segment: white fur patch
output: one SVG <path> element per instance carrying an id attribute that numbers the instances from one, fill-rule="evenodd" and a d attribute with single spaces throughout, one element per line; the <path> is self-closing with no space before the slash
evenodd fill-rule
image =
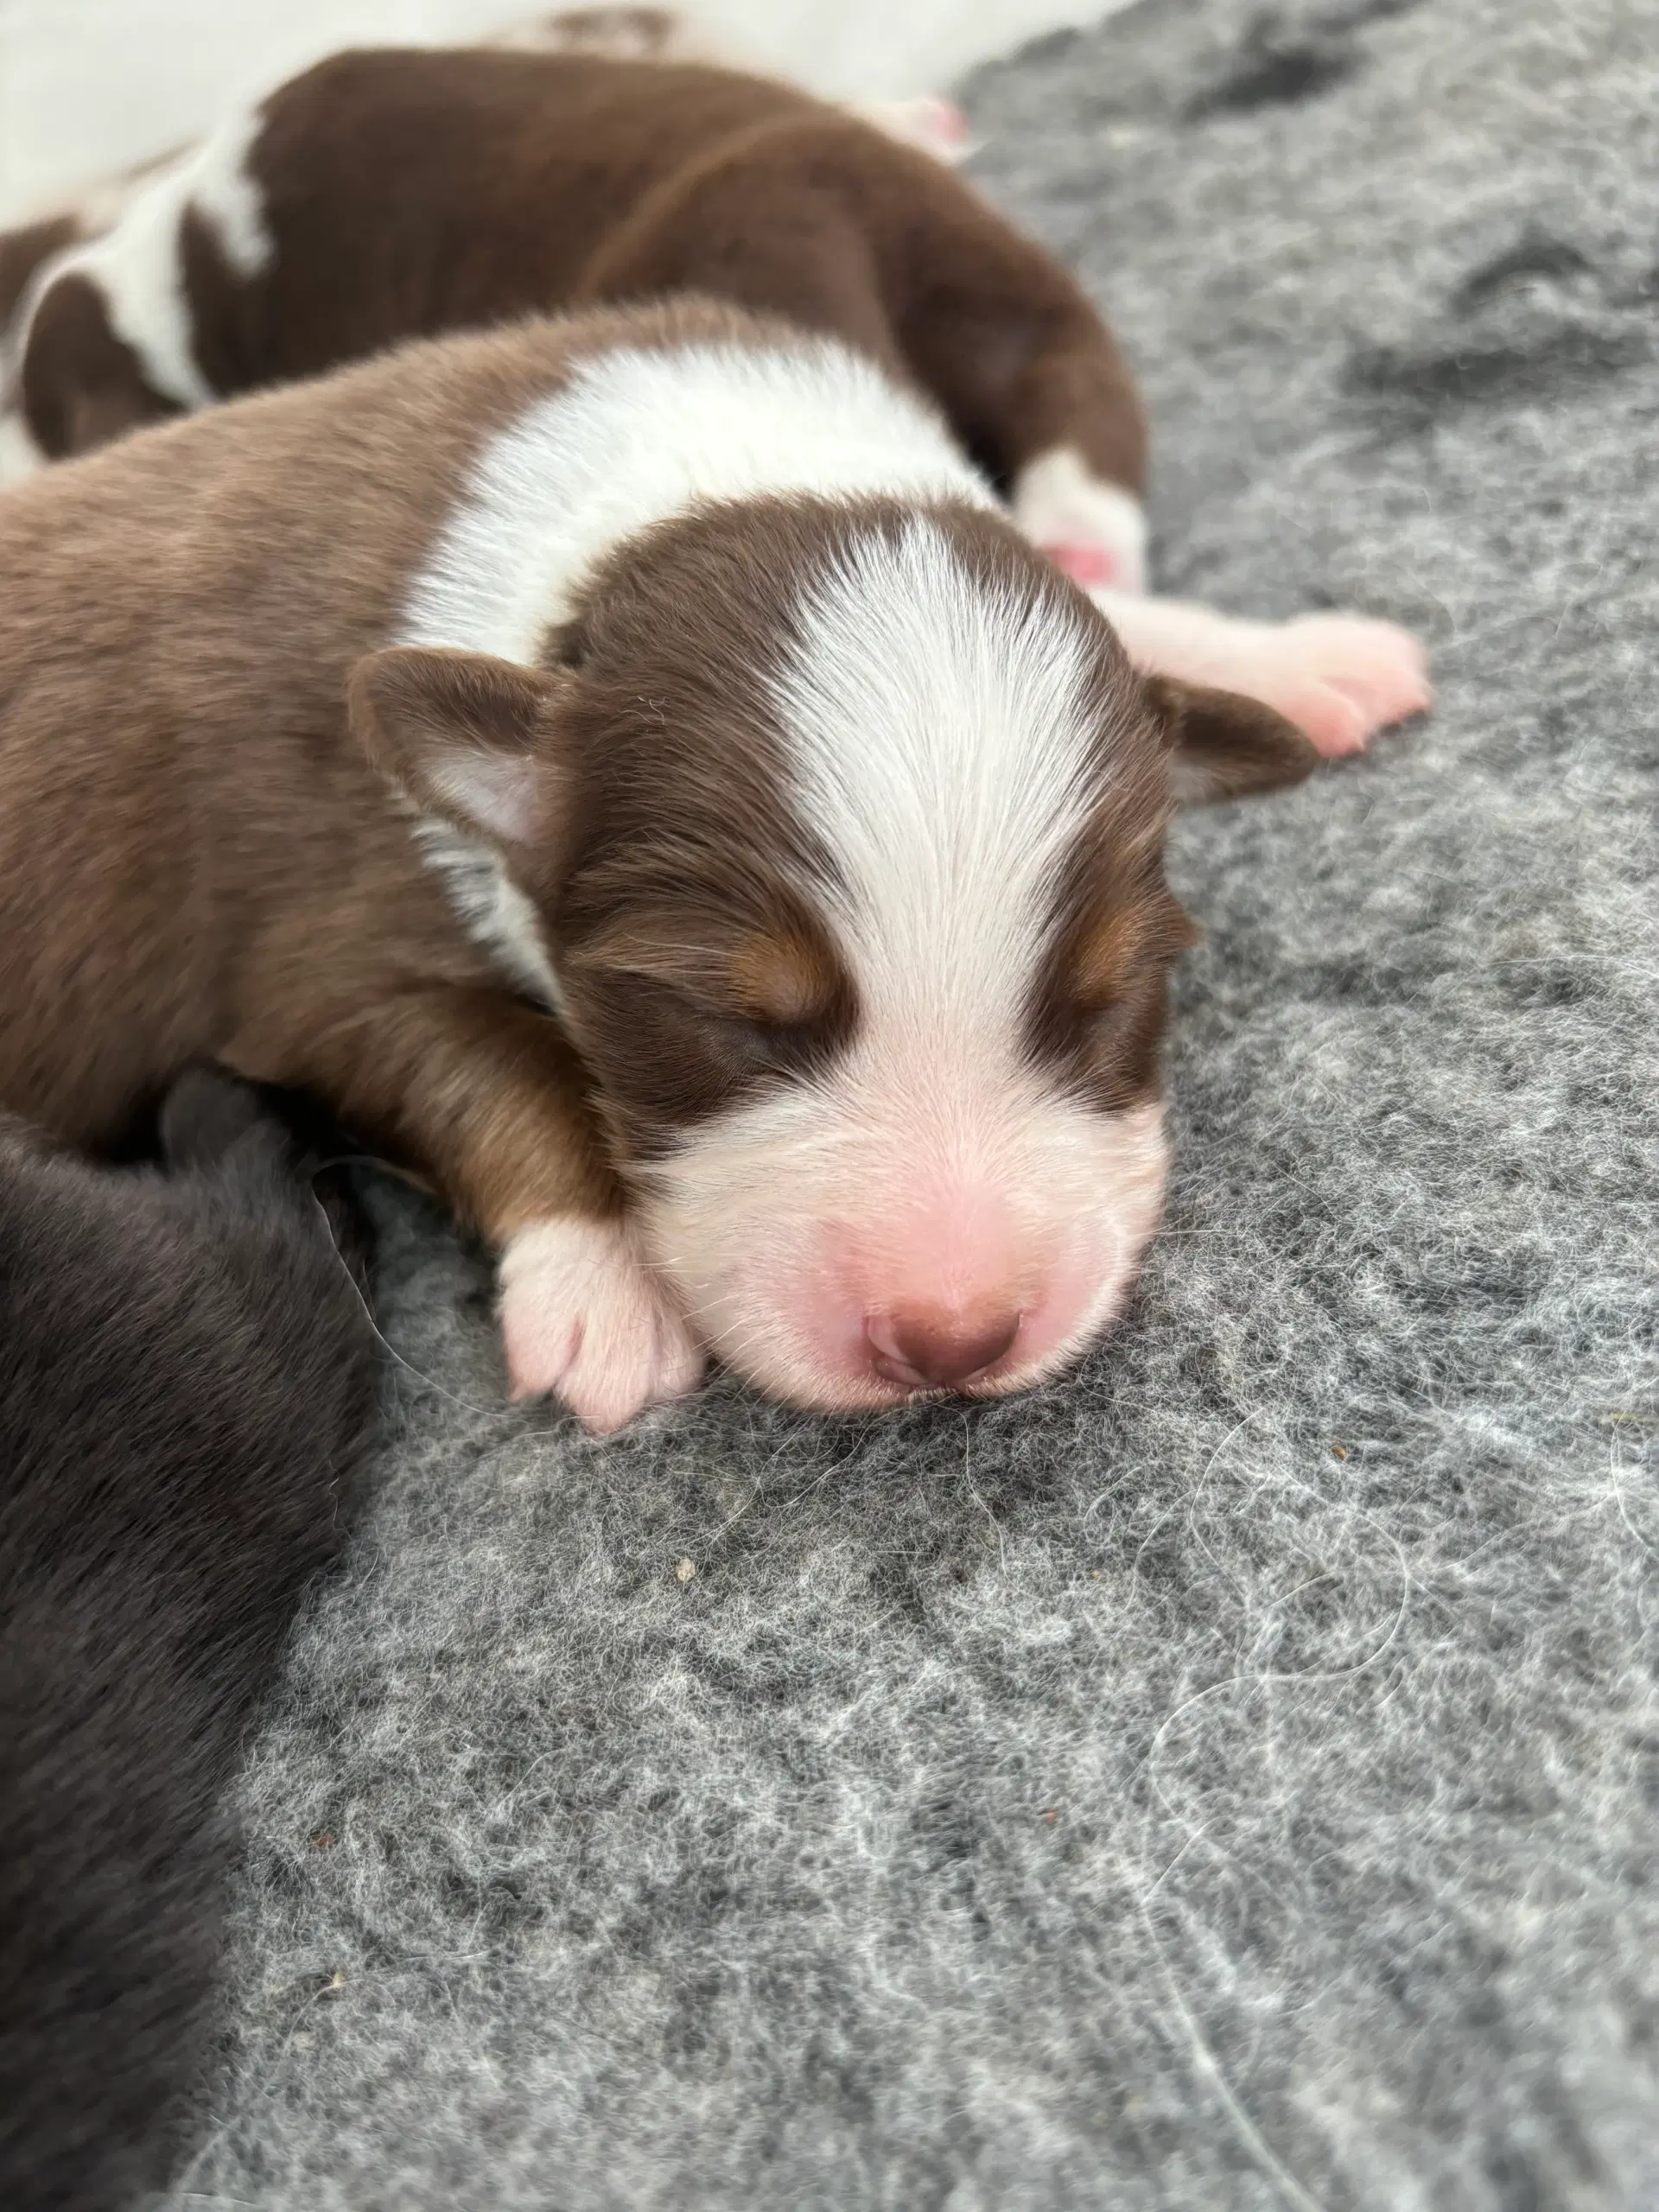
<path id="1" fill-rule="evenodd" d="M 827 340 L 766 353 L 735 346 L 618 351 L 582 364 L 570 383 L 485 448 L 472 485 L 409 595 L 397 642 L 482 652 L 525 664 L 535 663 L 549 628 L 568 611 L 584 571 L 622 539 L 699 501 L 793 490 L 838 495 L 891 492 L 994 503 L 988 490 L 958 454 L 942 422 L 859 356 Z M 493 856 L 439 822 L 421 831 L 425 854 L 445 872 L 460 918 L 520 984 L 557 1005 L 554 969 L 531 910 Z"/>
<path id="2" fill-rule="evenodd" d="M 15 411 L 0 412 L 0 489 L 20 481 L 38 472 L 44 465 L 43 459 L 28 433 L 21 414 Z"/>
<path id="3" fill-rule="evenodd" d="M 274 257 L 275 245 L 267 223 L 262 194 L 249 170 L 249 157 L 264 127 L 264 110 L 255 106 L 214 133 L 189 162 L 188 201 L 198 214 L 213 228 L 227 262 L 245 280 L 261 274 Z"/>
<path id="4" fill-rule="evenodd" d="M 1416 639 L 1393 623 L 1339 613 L 1312 613 L 1279 623 L 1255 622 L 1224 615 L 1198 605 L 1100 589 L 1090 595 L 1115 627 L 1135 666 L 1152 672 L 1239 693 L 1273 707 L 1300 727 L 1323 754 L 1334 757 L 1358 750 L 1377 729 L 1429 706 L 1431 696 L 1425 650 Z"/>
<path id="5" fill-rule="evenodd" d="M 254 109 L 145 181 L 126 201 L 112 230 L 57 257 L 41 272 L 15 322 L 14 358 L 20 361 L 33 315 L 47 284 L 65 273 L 83 276 L 100 290 L 111 330 L 131 349 L 151 390 L 188 409 L 206 407 L 218 397 L 198 365 L 181 269 L 181 225 L 188 207 L 210 225 L 230 265 L 245 278 L 255 276 L 267 264 L 273 249 L 258 194 L 246 171 L 246 156 L 262 126 L 261 112 Z"/>
<path id="6" fill-rule="evenodd" d="M 995 505 L 987 486 L 958 452 L 943 420 L 921 401 L 900 391 L 861 355 L 826 340 L 776 350 L 715 345 L 612 351 L 580 365 L 568 386 L 536 406 L 484 451 L 473 485 L 410 594 L 400 642 L 470 649 L 531 664 L 550 626 L 567 613 L 582 575 L 622 539 L 700 502 L 797 491 L 836 498 L 877 493 Z"/>
<path id="7" fill-rule="evenodd" d="M 683 1395 L 696 1385 L 704 1361 L 658 1278 L 644 1264 L 632 1231 L 622 1223 L 569 1216 L 531 1224 L 509 1238 L 500 1265 L 501 1319 L 512 1390 L 515 1399 L 554 1391 L 594 1432 L 608 1434 L 652 1403 Z"/>
<path id="8" fill-rule="evenodd" d="M 836 919 L 870 1030 L 976 1032 L 988 1062 L 1002 1065 L 1046 937 L 1049 901 L 1058 873 L 1086 817 L 1091 743 L 1084 707 L 1090 653 L 1082 626 L 1010 588 L 974 582 L 939 526 L 918 516 L 895 542 L 874 532 L 860 537 L 796 613 L 800 642 L 779 688 L 779 708 L 790 739 L 797 804 L 838 861 L 848 892 Z"/>
<path id="9" fill-rule="evenodd" d="M 422 857 L 442 875 L 451 906 L 470 936 L 491 952 L 510 979 L 529 995 L 556 1012 L 561 1003 L 560 987 L 532 902 L 511 880 L 497 851 L 481 841 L 470 839 L 444 819 L 416 814 L 411 829 Z"/>
<path id="10" fill-rule="evenodd" d="M 1076 448 L 1062 446 L 1039 455 L 1020 471 L 1013 488 L 1013 511 L 1017 525 L 1032 542 L 1046 549 L 1094 549 L 1111 565 L 1111 572 L 1078 580 L 1111 585 L 1119 590 L 1139 591 L 1145 587 L 1147 531 L 1144 508 L 1130 493 L 1096 476 Z"/>

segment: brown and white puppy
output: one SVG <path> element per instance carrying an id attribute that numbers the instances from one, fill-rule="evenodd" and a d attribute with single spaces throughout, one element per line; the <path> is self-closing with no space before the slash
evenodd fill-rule
<path id="1" fill-rule="evenodd" d="M 337 54 L 289 81 L 149 181 L 103 236 L 63 243 L 20 306 L 11 343 L 28 431 L 48 457 L 84 451 L 133 425 L 341 364 L 409 336 L 508 321 L 524 312 L 702 290 L 834 332 L 933 392 L 994 474 L 1010 482 L 1039 461 L 1041 496 L 1054 511 L 1072 477 L 1125 543 L 1108 582 L 1136 582 L 1141 550 L 1142 428 L 1130 380 L 1091 307 L 1065 272 L 916 146 L 780 81 L 717 67 L 586 50 L 580 16 L 548 26 L 562 50 L 374 50 Z M 988 378 L 1021 388 L 990 413 L 982 386 Z"/>
<path id="2" fill-rule="evenodd" d="M 237 190 L 233 171 L 210 143 L 176 148 L 41 207 L 0 232 L 0 486 L 32 472 L 46 458 L 87 450 L 143 421 L 204 402 L 194 370 L 176 378 L 169 340 L 152 345 L 165 322 L 194 307 L 179 228 L 187 208 L 217 237 L 232 282 L 250 248 L 238 219 L 257 202 Z M 520 91 L 519 111 L 539 99 L 550 55 L 602 61 L 601 83 L 614 90 L 616 65 L 634 61 L 659 65 L 640 89 L 659 99 L 666 65 L 692 64 L 724 71 L 750 66 L 728 39 L 715 41 L 676 10 L 625 4 L 554 11 L 514 24 L 472 50 L 542 56 Z M 964 117 L 949 100 L 925 97 L 859 101 L 844 111 L 884 135 L 950 163 L 963 159 L 969 145 Z M 86 276 L 100 302 L 92 315 L 71 304 L 65 325 L 43 338 L 33 382 L 43 399 L 38 443 L 19 407 L 22 339 L 50 265 Z M 275 94 L 276 129 L 282 168 L 305 163 L 305 124 L 315 111 L 326 128 L 343 103 L 327 73 L 313 70 Z M 407 291 L 377 280 L 369 289 L 385 312 L 373 344 L 329 347 L 324 328 L 314 327 L 308 368 L 318 368 L 424 329 L 447 327 L 444 317 L 409 322 Z M 491 321 L 564 303 L 533 258 L 522 273 L 508 276 L 489 312 L 468 320 Z M 442 49 L 419 64 L 426 99 L 442 100 L 442 85 L 459 71 L 456 121 L 486 130 L 493 119 L 464 81 L 469 61 Z M 367 160 L 378 159 L 385 124 L 374 110 L 374 73 L 385 56 L 370 55 L 342 97 L 347 115 L 355 103 Z M 157 206 L 142 207 L 120 238 L 105 245 L 136 197 L 154 186 L 175 276 L 157 270 Z M 550 127 L 563 130 L 592 73 L 576 73 L 545 113 Z M 518 177 L 527 193 L 543 182 L 557 189 L 583 155 L 581 143 L 564 149 L 564 169 L 551 179 Z M 442 256 L 465 242 L 450 211 L 432 249 Z M 360 208 L 341 201 L 359 222 L 383 214 L 389 200 L 369 194 Z M 214 386 L 218 397 L 276 377 L 245 371 L 237 381 Z M 240 149 L 250 125 L 243 118 L 221 134 Z M 591 183 L 575 212 L 585 222 L 597 213 Z M 491 62 L 499 106 L 508 72 Z M 326 291 L 332 272 L 314 262 L 313 281 Z M 812 105 L 818 118 L 842 111 Z"/>
<path id="3" fill-rule="evenodd" d="M 1118 1313 L 1159 1210 L 1165 1171 L 1159 1052 L 1167 968 L 1189 934 L 1161 869 L 1171 801 L 1295 781 L 1318 757 L 1290 724 L 1251 702 L 1137 675 L 1098 608 L 1014 528 L 933 410 L 848 346 L 693 302 L 436 341 L 143 435 L 16 486 L 0 513 L 0 1103 L 95 1147 L 182 1062 L 200 1053 L 318 1096 L 372 1144 L 423 1173 L 502 1251 L 503 1324 L 514 1389 L 556 1391 L 597 1428 L 692 1384 L 708 1347 L 766 1389 L 811 1407 L 884 1406 L 931 1388 L 1007 1392 L 1064 1366 Z"/>

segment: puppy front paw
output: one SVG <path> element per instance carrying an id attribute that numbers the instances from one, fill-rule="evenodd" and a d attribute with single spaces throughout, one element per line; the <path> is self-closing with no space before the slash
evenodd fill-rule
<path id="1" fill-rule="evenodd" d="M 645 1265 L 626 1224 L 570 1215 L 532 1224 L 511 1237 L 501 1259 L 499 1313 L 513 1400 L 553 1392 L 595 1433 L 607 1435 L 650 1405 L 683 1395 L 696 1386 L 704 1361 L 658 1275 Z"/>
<path id="2" fill-rule="evenodd" d="M 1134 664 L 1147 672 L 1238 694 L 1271 707 L 1300 728 L 1321 754 L 1332 758 L 1359 750 L 1377 730 L 1429 706 L 1431 695 L 1425 649 L 1411 633 L 1390 622 L 1338 613 L 1313 613 L 1275 624 L 1230 617 L 1194 603 L 1102 590 L 1091 594 L 1116 630 Z"/>

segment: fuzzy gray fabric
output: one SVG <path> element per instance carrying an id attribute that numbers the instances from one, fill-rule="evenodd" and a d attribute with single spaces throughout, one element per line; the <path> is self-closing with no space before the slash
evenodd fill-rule
<path id="1" fill-rule="evenodd" d="M 224 2067 L 206 2146 L 170 2202 L 286 2212 L 746 2208 L 1521 2212 L 1659 2205 L 1659 1497 L 1654 1484 L 1652 737 L 1659 512 L 1658 24 L 1637 0 L 1294 0 L 1268 18 L 1220 0 L 1158 0 L 982 73 L 970 90 L 987 188 L 1076 261 L 1116 321 L 1151 397 L 1161 582 L 1247 612 L 1347 601 L 1421 626 L 1437 644 L 1436 715 L 1294 793 L 1185 822 L 1173 873 L 1209 934 L 1182 969 L 1173 1066 L 1179 1160 L 1167 1224 L 1131 1316 L 1080 1376 L 1020 1402 L 834 1424 L 767 1408 L 730 1384 L 603 1446 L 544 1410 L 504 1411 L 486 1272 L 416 1200 L 387 1194 L 386 1328 L 434 1390 L 399 1372 L 372 1526 L 314 1613 L 245 1789 L 252 1834 Z"/>

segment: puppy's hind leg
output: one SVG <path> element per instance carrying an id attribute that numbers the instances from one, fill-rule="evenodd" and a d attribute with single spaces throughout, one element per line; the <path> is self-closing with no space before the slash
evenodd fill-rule
<path id="1" fill-rule="evenodd" d="M 1232 618 L 1196 604 L 1100 589 L 1090 594 L 1112 623 L 1133 663 L 1145 672 L 1243 696 L 1274 708 L 1303 731 L 1320 753 L 1332 758 L 1358 751 L 1377 730 L 1427 708 L 1432 701 L 1425 651 L 1415 637 L 1393 623 L 1344 613 L 1309 613 L 1277 624 Z"/>
<path id="2" fill-rule="evenodd" d="M 894 309 L 904 351 L 916 374 L 942 403 L 960 438 L 1003 493 L 1022 531 L 1085 588 L 1144 588 L 1147 562 L 1145 421 L 1134 381 L 1107 326 L 1068 273 L 1043 250 L 945 178 L 929 184 L 917 173 L 906 194 L 916 205 L 908 257 L 921 279 Z"/>

